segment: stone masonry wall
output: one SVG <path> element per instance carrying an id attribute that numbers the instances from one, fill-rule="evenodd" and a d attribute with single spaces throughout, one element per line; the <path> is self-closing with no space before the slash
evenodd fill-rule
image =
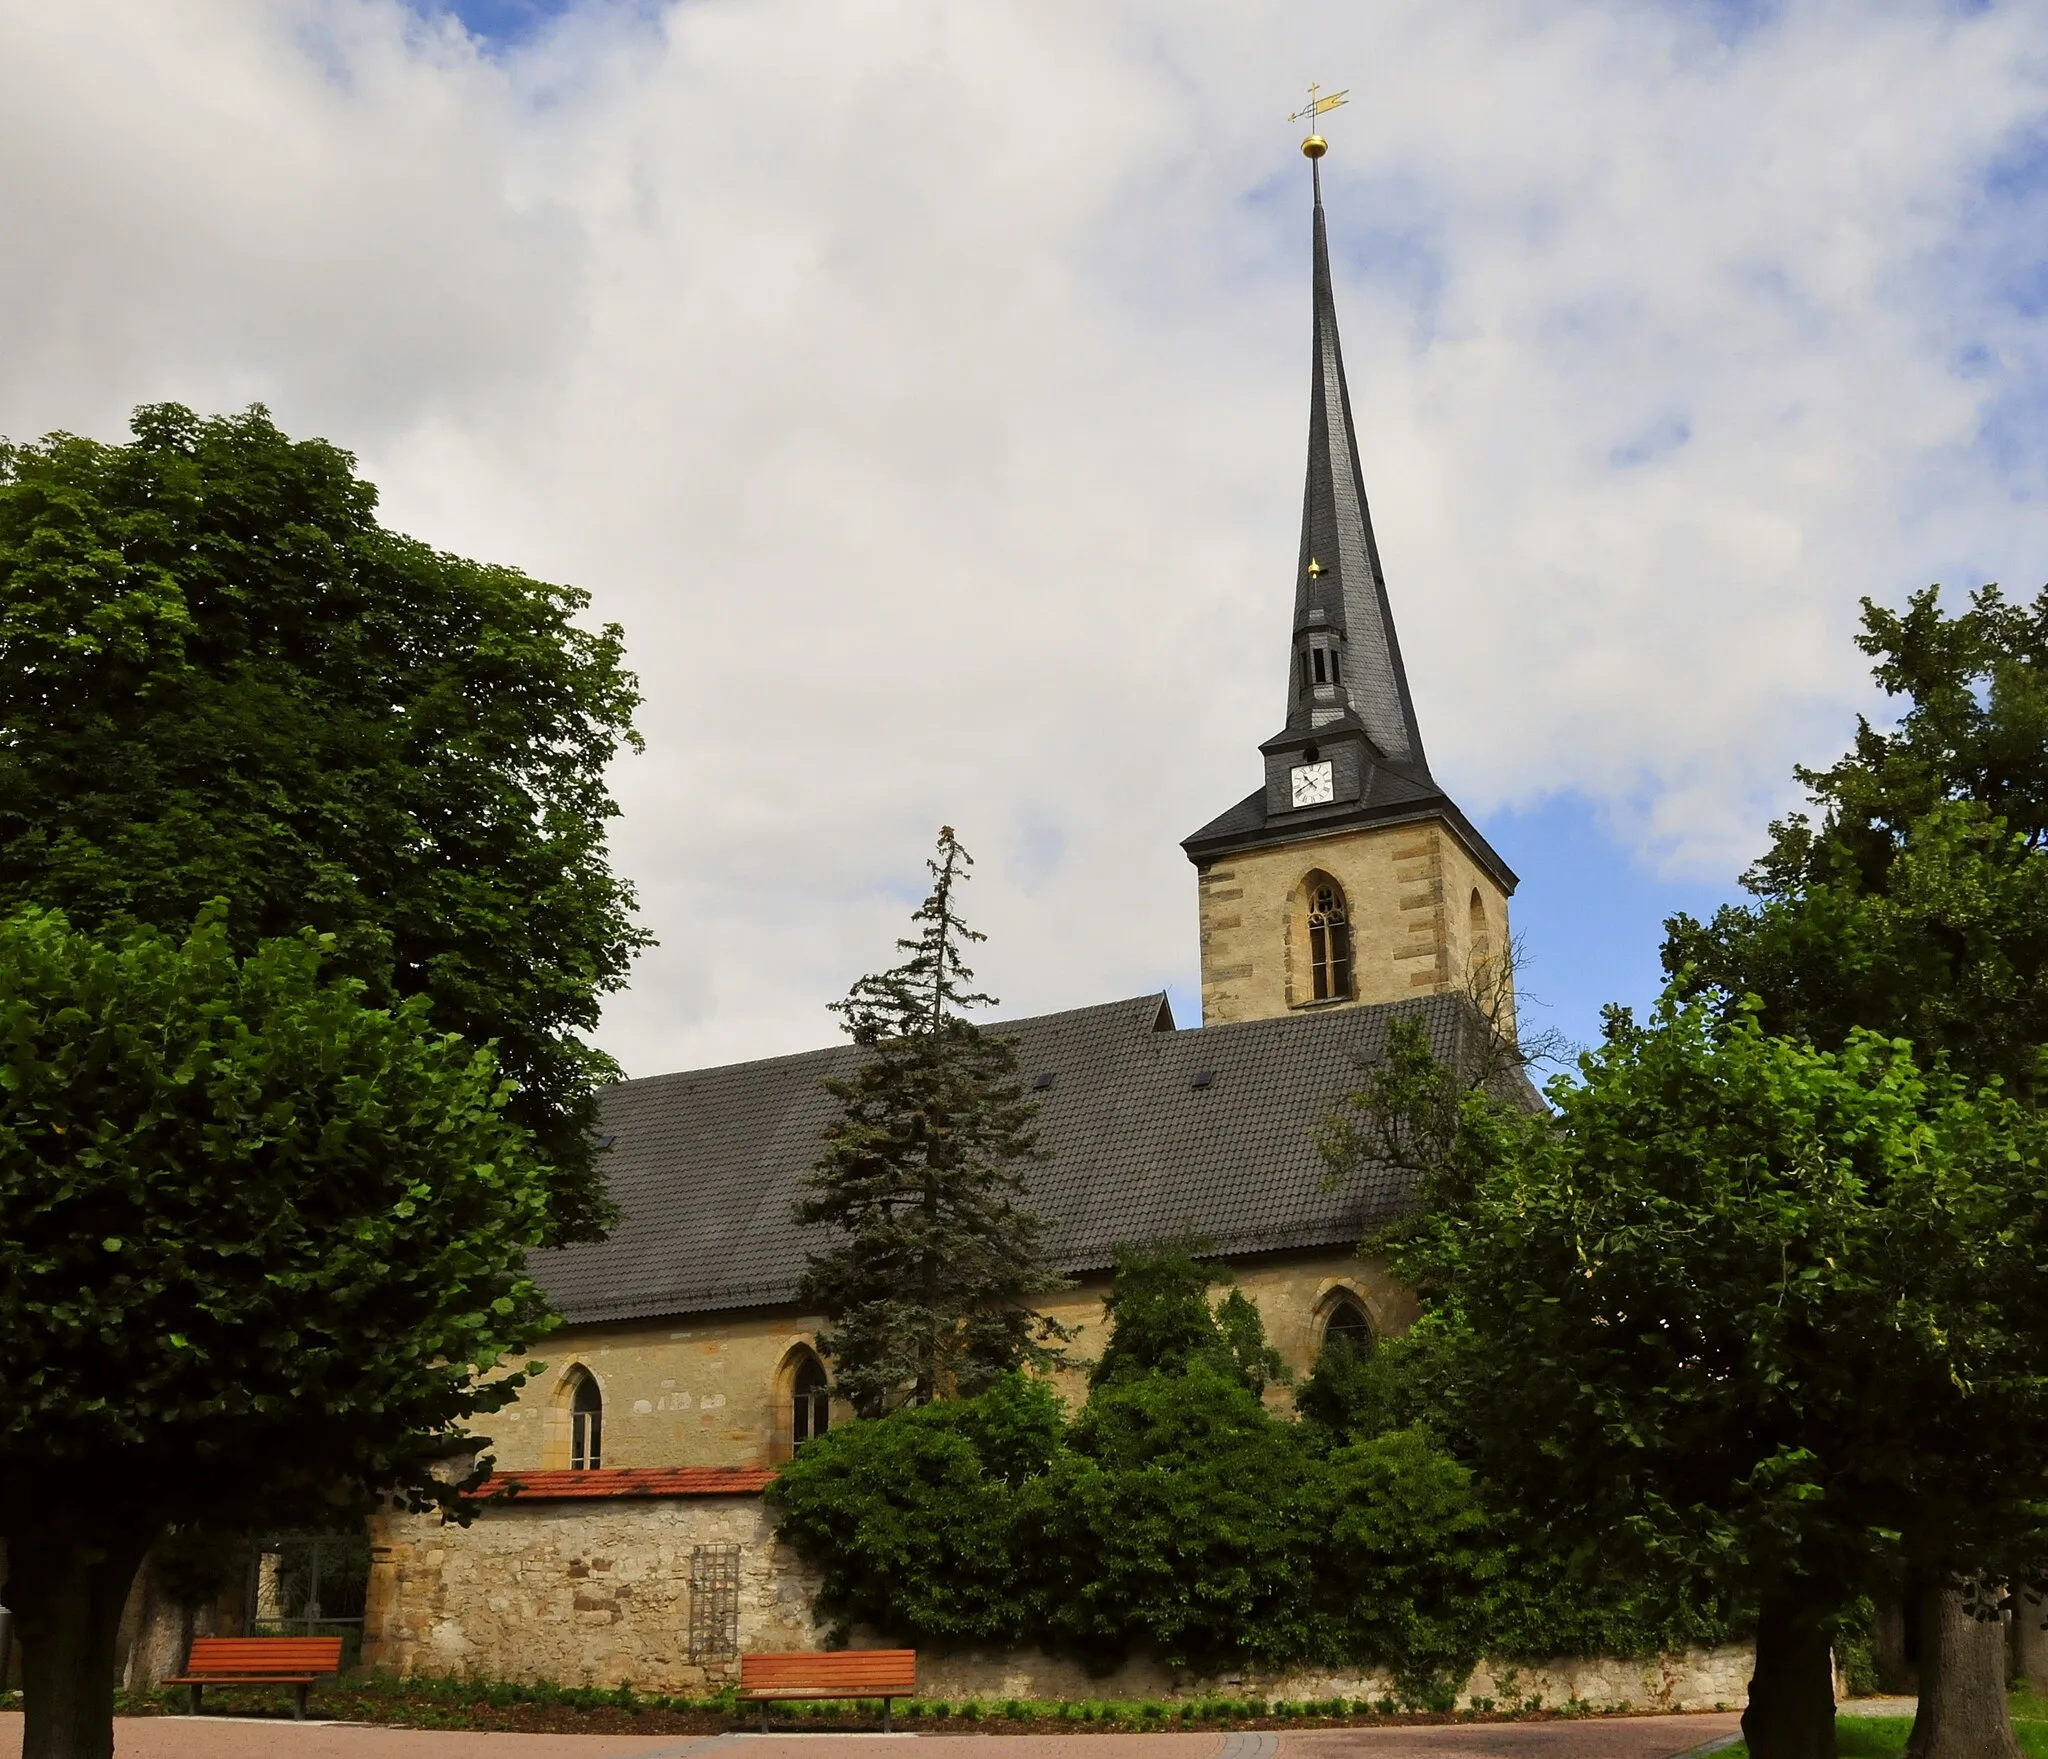
<path id="1" fill-rule="evenodd" d="M 523 1389 L 519 1401 L 486 1420 L 493 1455 L 502 1470 L 568 1466 L 568 1375 L 579 1367 L 595 1377 L 603 1399 L 604 1459 L 607 1466 L 759 1466 L 789 1457 L 792 1366 L 811 1345 L 819 1320 L 787 1309 L 566 1327 L 541 1346 L 547 1372 Z M 1395 1335 L 1410 1323 L 1415 1303 L 1377 1266 L 1338 1250 L 1241 1259 L 1230 1266 L 1242 1289 L 1259 1306 L 1270 1340 L 1299 1377 L 1313 1367 L 1331 1302 L 1347 1292 L 1363 1303 L 1378 1335 Z M 1101 1304 L 1109 1283 L 1098 1275 L 1040 1304 L 1051 1317 L 1078 1329 L 1074 1347 L 1082 1358 L 1098 1356 L 1106 1341 Z M 1059 1389 L 1074 1403 L 1086 1394 L 1079 1374 L 1063 1377 Z M 1288 1395 L 1275 1389 L 1275 1408 L 1285 1408 Z"/>
<path id="2" fill-rule="evenodd" d="M 817 1578 L 775 1535 L 772 1514 L 758 1496 L 542 1501 L 483 1509 L 466 1530 L 428 1516 L 387 1516 L 376 1525 L 364 1659 L 389 1671 L 633 1688 L 658 1693 L 705 1695 L 736 1678 L 736 1662 L 692 1662 L 688 1652 L 691 1550 L 697 1545 L 740 1545 L 738 1644 L 741 1650 L 804 1650 L 823 1646 L 810 1614 Z M 1168 1699 L 1225 1693 L 1274 1699 L 1378 1698 L 1395 1692 L 1388 1678 L 1356 1670 L 1247 1673 L 1205 1681 L 1135 1659 L 1107 1675 L 1091 1675 L 1075 1660 L 1028 1651 L 921 1653 L 919 1689 L 931 1698 Z M 1745 1701 L 1750 1651 L 1732 1647 L 1638 1661 L 1572 1660 L 1515 1668 L 1483 1662 L 1461 1689 L 1460 1700 L 1562 1704 L 1574 1698 L 1595 1707 L 1706 1709 Z M 855 1633 L 857 1645 L 877 1645 L 874 1633 Z"/>
<path id="3" fill-rule="evenodd" d="M 393 1671 L 568 1684 L 631 1685 L 651 1692 L 702 1695 L 737 1677 L 736 1661 L 692 1661 L 689 1654 L 691 1553 L 697 1546 L 740 1546 L 738 1643 L 741 1649 L 808 1649 L 820 1646 L 809 1615 L 815 1579 L 775 1537 L 769 1512 L 758 1495 L 676 1498 L 626 1498 L 500 1505 L 479 1511 L 468 1528 L 443 1524 L 438 1516 L 387 1515 L 372 1524 L 372 1568 L 363 1647 L 365 1664 Z"/>

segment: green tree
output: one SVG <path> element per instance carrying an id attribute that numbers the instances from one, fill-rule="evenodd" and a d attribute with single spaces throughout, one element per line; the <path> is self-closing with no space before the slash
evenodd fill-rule
<path id="1" fill-rule="evenodd" d="M 1756 901 L 1722 909 L 1708 925 L 1682 916 L 1670 922 L 1664 963 L 1681 985 L 1730 1009 L 1755 996 L 1765 1026 L 1834 1049 L 1859 1028 L 1912 1039 L 1923 1059 L 1939 1054 L 1968 1078 L 2000 1078 L 2012 1093 L 2041 1104 L 2041 1047 L 2048 1042 L 2048 592 L 2023 608 L 1987 587 L 1951 617 L 1931 587 L 1897 614 L 1865 602 L 1860 647 L 1875 660 L 1875 678 L 1904 710 L 1888 732 L 1861 721 L 1853 748 L 1828 770 L 1799 770 L 1811 807 L 1773 826 L 1771 848 L 1744 879 Z M 1922 1699 L 1912 1750 L 1925 1757 L 2010 1744 L 2003 1693 L 1996 1683 L 2002 1634 L 1992 1619 L 1961 1616 L 1966 1597 L 1988 1616 L 1998 1600 L 1961 1584 L 1922 1595 Z M 1994 1682 L 1973 1693 L 1939 1686 L 1944 1671 Z M 1944 1581 L 1939 1559 L 1918 1558 L 1925 1582 Z"/>
<path id="2" fill-rule="evenodd" d="M 554 1238 L 595 1238 L 607 1214 L 592 1145 L 596 1090 L 618 1071 L 582 1038 L 645 938 L 629 921 L 630 893 L 605 864 L 606 767 L 630 732 L 635 696 L 616 627 L 584 628 L 585 594 L 442 553 L 384 529 L 351 455 L 323 442 L 289 440 L 260 409 L 212 420 L 163 404 L 136 412 L 133 444 L 109 446 L 62 434 L 0 450 L 0 903 L 61 907 L 82 930 L 135 919 L 181 933 L 210 898 L 229 899 L 228 929 L 239 949 L 307 927 L 333 937 L 337 968 L 362 978 L 373 1003 L 427 996 L 436 1024 L 496 1050 L 519 1087 L 513 1110 L 542 1140 L 554 1169 Z"/>
<path id="3" fill-rule="evenodd" d="M 1417 1335 L 1428 1341 L 1456 1427 L 1474 1440 L 1482 1475 L 1561 1537 L 1636 1561 L 1648 1576 L 1700 1582 L 1758 1610 L 1757 1664 L 1743 1727 L 1756 1759 L 1831 1759 L 1834 1749 L 1829 1640 L 1836 1623 L 1905 1541 L 1960 1568 L 1993 1569 L 2039 1530 L 2037 1492 L 2048 1457 L 2048 1286 L 2048 1133 L 2033 1110 L 1938 1063 L 1921 1068 L 1905 1043 L 1856 1032 L 1835 1052 L 1761 1031 L 1750 1008 L 1727 1014 L 1669 997 L 1647 1027 L 1611 1009 L 1605 1043 L 1549 1089 L 1555 1120 L 1470 1092 L 1442 1157 L 1424 1170 L 1417 1206 L 1374 1244 L 1426 1299 Z M 1399 1068 L 1387 1077 L 1395 1103 L 1432 1103 Z M 1384 1103 L 1368 1087 L 1352 1109 Z"/>
<path id="4" fill-rule="evenodd" d="M 1271 1383 L 1284 1384 L 1290 1376 L 1277 1351 L 1269 1345 L 1259 1311 L 1218 1263 L 1199 1257 L 1200 1242 L 1181 1240 L 1147 1248 L 1127 1247 L 1117 1250 L 1112 1288 L 1104 1303 L 1104 1321 L 1111 1335 L 1102 1355 L 1090 1372 L 1090 1386 L 1098 1389 L 1160 1374 L 1183 1374 L 1200 1361 L 1237 1380 L 1256 1397 Z M 1212 1307 L 1208 1291 L 1220 1285 L 1231 1285 L 1221 1307 Z"/>
<path id="5" fill-rule="evenodd" d="M 1813 809 L 1773 824 L 1771 848 L 1743 879 L 1756 903 L 1722 908 L 1708 925 L 1680 915 L 1668 925 L 1664 965 L 1692 993 L 1715 993 L 1727 1007 L 1753 994 L 1765 1028 L 1836 1048 L 1858 1027 L 1912 1039 L 1924 1056 L 1940 1051 L 1967 1074 L 2002 1077 L 2014 1094 L 2037 1096 L 2039 1046 L 2048 1043 L 2048 590 L 2023 610 L 1985 587 L 1964 613 L 1947 617 L 1931 587 L 1896 614 L 1866 602 L 1859 646 L 1874 658 L 1878 684 L 1905 703 L 1896 727 L 1885 733 L 1862 721 L 1852 750 L 1826 771 L 1798 769 Z"/>
<path id="6" fill-rule="evenodd" d="M 106 943 L 32 908 L 0 918 L 0 1528 L 26 1688 L 25 1759 L 105 1759 L 112 1751 L 113 1652 L 120 1610 L 141 1557 L 169 1523 L 233 1530 L 254 1506 L 276 1520 L 331 1519 L 381 1492 L 461 1510 L 433 1469 L 468 1418 L 511 1399 L 524 1375 L 485 1376 L 546 1327 L 545 1303 L 522 1264 L 549 1228 L 550 1169 L 529 1131 L 509 1116 L 510 1087 L 490 1055 L 434 1028 L 425 998 L 370 1008 L 361 980 L 322 978 L 331 945 L 311 937 L 263 941 L 240 959 L 217 907 L 180 941 L 137 927 Z"/>
<path id="7" fill-rule="evenodd" d="M 972 859 L 945 826 L 929 868 L 934 889 L 913 916 L 917 937 L 897 942 L 905 961 L 888 971 L 862 977 L 834 1010 L 865 1058 L 854 1076 L 824 1083 L 843 1108 L 792 1212 L 800 1224 L 835 1229 L 837 1242 L 809 1258 L 796 1298 L 827 1316 L 818 1349 L 835 1362 L 837 1387 L 862 1415 L 982 1389 L 1017 1366 L 1061 1366 L 1066 1329 L 1031 1308 L 1033 1298 L 1068 1286 L 1043 1260 L 1041 1219 L 1025 1205 L 1028 1166 L 1044 1158 L 1033 1128 L 1037 1110 L 1018 1078 L 1014 1040 L 979 1029 L 963 1011 L 994 999 L 974 992 L 962 948 L 985 937 L 965 927 L 957 902 Z"/>

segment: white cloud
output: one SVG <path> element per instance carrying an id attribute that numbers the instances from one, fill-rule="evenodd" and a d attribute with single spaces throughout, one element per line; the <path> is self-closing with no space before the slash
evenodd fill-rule
<path id="1" fill-rule="evenodd" d="M 798 1047 L 828 1035 L 822 1003 L 885 954 L 942 818 L 978 850 L 986 977 L 1015 1009 L 1071 1005 L 1190 976 L 1193 884 L 1176 842 L 1254 784 L 1253 745 L 1278 724 L 1307 385 L 1306 181 L 1283 115 L 1310 74 L 1354 88 L 1327 165 L 1342 322 L 1377 520 L 1434 762 L 1475 812 L 1579 787 L 1647 854 L 1696 872 L 1733 865 L 1794 757 L 1826 753 L 1864 685 L 1847 637 L 1856 595 L 1997 575 L 2029 588 L 2043 568 L 2038 318 L 2011 289 L 2025 172 L 1986 182 L 2041 116 L 2048 21 L 2022 8 L 1800 0 L 1724 41 L 1711 6 L 1059 0 L 704 0 L 666 10 L 594 3 L 497 56 L 387 0 L 0 1 L 0 432 L 117 431 L 134 401 L 269 402 L 285 424 L 359 449 L 395 523 L 440 543 L 585 584 L 627 631 L 647 692 L 648 755 L 621 767 L 618 852 L 663 943 L 610 1015 L 608 1039 L 636 1072 Z"/>

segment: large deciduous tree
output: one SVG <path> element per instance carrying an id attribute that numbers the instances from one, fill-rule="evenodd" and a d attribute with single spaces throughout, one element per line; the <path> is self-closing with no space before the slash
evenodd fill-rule
<path id="1" fill-rule="evenodd" d="M 1018 1078 L 1014 1040 L 980 1029 L 964 1011 L 993 999 L 973 992 L 962 949 L 984 937 L 964 925 L 957 896 L 972 859 L 946 826 L 929 866 L 934 888 L 912 917 L 919 933 L 897 943 L 906 958 L 891 970 L 862 977 L 834 1008 L 864 1059 L 853 1076 L 824 1083 L 843 1109 L 793 1211 L 800 1224 L 836 1229 L 837 1242 L 809 1257 L 797 1298 L 827 1315 L 819 1349 L 834 1362 L 837 1388 L 863 1416 L 981 1388 L 1018 1366 L 1049 1367 L 1061 1362 L 1065 1329 L 1030 1306 L 1033 1299 L 1066 1285 L 1043 1261 L 1041 1220 L 1025 1203 L 1028 1166 L 1044 1158 L 1033 1127 L 1037 1109 Z"/>
<path id="2" fill-rule="evenodd" d="M 1647 1026 L 1612 1010 L 1605 1043 L 1550 1088 L 1554 1120 L 1465 1090 L 1458 1127 L 1424 1173 L 1417 1207 L 1374 1244 L 1426 1299 L 1417 1334 L 1431 1346 L 1442 1396 L 1489 1482 L 1610 1560 L 1631 1552 L 1651 1575 L 1704 1581 L 1758 1610 L 1757 1662 L 1743 1728 L 1756 1759 L 1831 1759 L 1835 1747 L 1829 1641 L 1838 1620 L 1911 1543 L 1955 1570 L 1991 1570 L 2039 1538 L 2048 1427 L 2048 1129 L 2035 1109 L 1938 1063 L 1920 1066 L 1907 1043 L 1857 1031 L 1836 1051 L 1761 1031 L 1753 1013 L 1668 998 Z M 1427 1046 L 1412 1035 L 1354 1107 L 1417 1106 Z"/>
<path id="3" fill-rule="evenodd" d="M 2021 607 L 1988 587 L 1952 617 L 1930 587 L 1898 614 L 1866 603 L 1860 645 L 1875 661 L 1876 679 L 1904 710 L 1889 731 L 1861 723 L 1852 749 L 1826 771 L 1800 770 L 1812 808 L 1773 826 L 1771 848 L 1744 879 L 1756 902 L 1722 909 L 1707 925 L 1680 916 L 1670 923 L 1664 962 L 1681 985 L 1730 1009 L 1755 996 L 1766 1027 L 1833 1048 L 1859 1028 L 1911 1038 L 1923 1058 L 1939 1055 L 1970 1079 L 2001 1078 L 2012 1092 L 2040 1105 L 2048 1018 L 2048 591 Z M 1922 1546 L 1908 1548 L 1912 1570 L 1934 1589 L 1923 1596 L 1922 1705 L 1912 1744 L 1916 1756 L 1977 1750 L 1985 1726 L 2005 1723 L 2003 1692 L 1964 1691 L 1962 1679 L 1996 1679 L 2001 1632 L 1990 1616 L 1998 1597 L 1946 1579 L 1946 1566 Z M 2038 1603 L 2018 1615 L 2039 1624 Z"/>
<path id="4" fill-rule="evenodd" d="M 605 863 L 606 766 L 631 733 L 634 692 L 616 627 L 584 628 L 585 594 L 442 553 L 385 529 L 350 455 L 321 441 L 291 441 L 260 410 L 214 420 L 168 404 L 136 412 L 133 443 L 114 447 L 62 434 L 0 451 L 0 902 L 58 906 L 87 931 L 128 918 L 182 931 L 210 898 L 230 901 L 227 930 L 241 949 L 306 927 L 333 936 L 337 968 L 363 978 L 372 1002 L 426 996 L 437 1026 L 495 1046 L 519 1089 L 514 1112 L 540 1136 L 555 1167 L 551 1231 L 556 1240 L 595 1237 L 607 1213 L 591 1144 L 596 1088 L 617 1072 L 583 1037 L 644 938 L 629 922 L 630 893 Z"/>
<path id="5" fill-rule="evenodd" d="M 382 1492 L 455 1506 L 433 1469 L 467 1418 L 508 1402 L 524 1376 L 484 1376 L 546 1326 L 545 1304 L 522 1264 L 551 1226 L 552 1170 L 530 1131 L 509 1115 L 510 1086 L 490 1054 L 436 1029 L 425 997 L 372 1008 L 361 980 L 322 975 L 334 947 L 311 936 L 263 941 L 239 958 L 219 906 L 179 940 L 136 926 L 110 940 L 78 933 L 60 915 L 22 909 L 0 919 L 0 1536 L 25 1669 L 25 1759 L 106 1759 L 111 1752 L 114 1642 L 124 1600 L 141 1557 L 169 1522 L 235 1528 L 256 1508 L 269 1520 L 333 1519 Z"/>
<path id="6" fill-rule="evenodd" d="M 1771 848 L 1743 879 L 1756 903 L 1725 907 L 1707 924 L 1679 915 L 1668 926 L 1664 965 L 1690 992 L 1718 994 L 1724 1008 L 1755 995 L 1765 1028 L 1835 1048 L 1858 1028 L 1911 1038 L 1924 1055 L 1942 1052 L 1965 1074 L 2002 1077 L 2014 1093 L 2033 1098 L 2042 1075 L 2037 1051 L 2048 1042 L 2048 590 L 2023 609 L 1987 587 L 1956 617 L 1944 614 L 1934 588 L 1915 596 L 1903 614 L 1866 604 L 1860 641 L 1884 690 L 1905 700 L 1897 726 L 1885 732 L 1862 721 L 1852 750 L 1827 770 L 1799 769 L 1813 808 L 1771 826 Z"/>

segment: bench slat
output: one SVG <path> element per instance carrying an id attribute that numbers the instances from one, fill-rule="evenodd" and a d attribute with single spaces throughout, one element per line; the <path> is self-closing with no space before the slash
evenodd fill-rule
<path id="1" fill-rule="evenodd" d="M 915 1650 L 865 1650 L 816 1653 L 772 1653 L 746 1654 L 741 1657 L 741 1693 L 772 1693 L 779 1696 L 873 1696 L 886 1692 L 915 1693 Z"/>
<path id="2" fill-rule="evenodd" d="M 193 1640 L 185 1674 L 206 1680 L 230 1673 L 248 1676 L 324 1674 L 339 1671 L 344 1641 L 338 1637 L 228 1638 L 198 1637 Z"/>

